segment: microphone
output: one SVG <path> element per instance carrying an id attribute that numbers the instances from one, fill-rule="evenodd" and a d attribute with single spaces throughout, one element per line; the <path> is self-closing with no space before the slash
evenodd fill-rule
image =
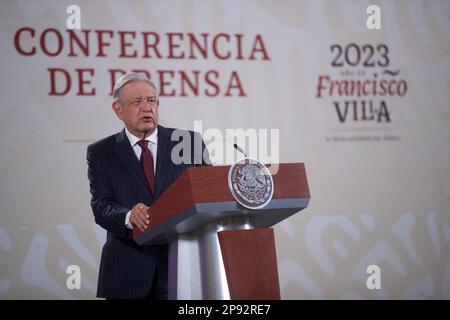
<path id="1" fill-rule="evenodd" d="M 233 145 L 236 150 L 243 154 L 246 159 L 247 157 L 247 156 L 244 151 L 244 150 L 239 147 L 235 142 L 234 145 Z"/>

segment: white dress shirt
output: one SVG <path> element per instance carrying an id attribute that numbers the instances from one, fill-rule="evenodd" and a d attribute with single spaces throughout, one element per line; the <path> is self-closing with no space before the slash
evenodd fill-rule
<path id="1" fill-rule="evenodd" d="M 152 155 L 153 161 L 153 166 L 154 174 L 156 171 L 157 147 L 158 137 L 158 129 L 157 126 L 152 134 L 145 138 L 148 142 L 148 147 Z M 127 128 L 125 128 L 125 132 L 128 139 L 139 162 L 142 150 L 138 143 L 141 139 L 129 132 Z M 125 220 L 125 225 L 130 229 L 134 229 L 129 220 L 131 213 L 131 209 L 127 214 Z"/>
<path id="2" fill-rule="evenodd" d="M 153 160 L 153 164 L 154 174 L 156 171 L 157 147 L 158 137 L 158 129 L 157 126 L 153 133 L 149 136 L 144 139 L 148 141 L 148 147 L 152 155 Z M 125 132 L 130 143 L 138 160 L 140 160 L 141 152 L 142 152 L 141 148 L 138 144 L 138 143 L 141 139 L 135 136 L 131 133 L 125 128 Z"/>

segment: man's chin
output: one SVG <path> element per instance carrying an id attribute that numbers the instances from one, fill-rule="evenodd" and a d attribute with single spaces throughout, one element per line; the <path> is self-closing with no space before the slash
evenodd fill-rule
<path id="1" fill-rule="evenodd" d="M 156 126 L 153 124 L 149 125 L 145 125 L 140 128 L 140 132 L 145 133 L 150 133 L 150 134 L 155 130 Z"/>

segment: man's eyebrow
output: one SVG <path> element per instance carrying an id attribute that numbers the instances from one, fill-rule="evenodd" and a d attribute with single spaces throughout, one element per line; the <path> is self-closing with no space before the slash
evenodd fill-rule
<path id="1" fill-rule="evenodd" d="M 132 99 L 135 100 L 139 100 L 151 98 L 155 98 L 155 99 L 158 97 L 154 96 L 148 96 L 144 97 L 136 97 Z"/>

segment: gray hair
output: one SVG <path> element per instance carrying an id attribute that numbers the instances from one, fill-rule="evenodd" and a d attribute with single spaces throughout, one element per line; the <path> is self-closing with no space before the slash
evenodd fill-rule
<path id="1" fill-rule="evenodd" d="M 149 84 L 154 90 L 156 95 L 157 100 L 158 98 L 158 91 L 156 87 L 144 74 L 140 73 L 132 72 L 128 72 L 120 77 L 116 82 L 114 86 L 113 93 L 113 102 L 120 101 L 118 102 L 122 103 L 120 93 L 121 95 L 121 89 L 127 84 L 133 82 L 145 82 Z"/>

